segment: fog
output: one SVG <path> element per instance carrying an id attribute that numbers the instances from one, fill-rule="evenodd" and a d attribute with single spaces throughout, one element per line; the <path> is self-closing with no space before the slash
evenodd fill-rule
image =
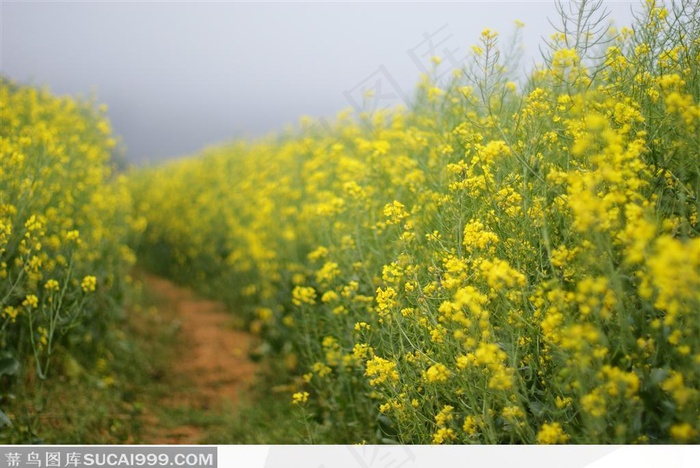
<path id="1" fill-rule="evenodd" d="M 328 119 L 344 108 L 357 110 L 409 103 L 421 71 L 429 70 L 431 54 L 443 57 L 439 74 L 460 66 L 483 28 L 489 27 L 507 36 L 513 32 L 515 19 L 525 23 L 522 33 L 527 64 L 536 59 L 541 38 L 553 32 L 546 18 L 557 18 L 553 2 L 376 3 L 324 3 L 60 2 L 1 2 L 1 73 L 20 82 L 47 86 L 56 94 L 94 95 L 98 102 L 107 104 L 113 127 L 124 143 L 127 158 L 132 162 L 157 161 L 194 152 L 205 145 L 236 138 L 253 138 L 295 124 L 303 114 Z M 631 22 L 629 2 L 605 2 L 619 26 Z M 374 101 L 362 100 L 362 91 L 375 88 Z"/>

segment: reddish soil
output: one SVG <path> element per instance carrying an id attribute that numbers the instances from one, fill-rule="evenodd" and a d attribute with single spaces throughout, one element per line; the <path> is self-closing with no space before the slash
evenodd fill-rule
<path id="1" fill-rule="evenodd" d="M 249 388 L 254 380 L 257 367 L 247 356 L 253 339 L 249 333 L 234 329 L 234 319 L 222 303 L 200 299 L 192 291 L 180 287 L 167 280 L 153 276 L 143 276 L 144 286 L 160 300 L 159 314 L 171 321 L 179 324 L 178 340 L 181 351 L 169 370 L 172 375 L 173 382 L 182 382 L 173 386 L 171 395 L 162 402 L 164 406 L 175 409 L 181 408 L 186 411 L 189 407 L 212 412 L 228 411 Z M 203 435 L 203 428 L 191 425 L 176 427 L 163 427 L 155 414 L 146 414 L 144 440 L 150 444 L 197 444 Z"/>

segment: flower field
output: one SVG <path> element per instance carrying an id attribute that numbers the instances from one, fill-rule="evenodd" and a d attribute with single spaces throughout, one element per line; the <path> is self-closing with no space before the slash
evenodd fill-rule
<path id="1" fill-rule="evenodd" d="M 52 96 L 48 91 L 21 86 L 2 78 L 0 91 L 0 403 L 24 398 L 13 393 L 20 387 L 10 385 L 21 375 L 37 379 L 28 385 L 39 387 L 58 375 L 51 366 L 67 360 L 78 365 L 93 366 L 98 358 L 104 356 L 104 335 L 118 314 L 126 276 L 136 257 L 126 244 L 139 227 L 131 217 L 131 200 L 123 176 L 117 177 L 108 160 L 115 142 L 103 113 L 90 103 Z M 0 411 L 0 429 L 11 424 L 9 416 Z"/>
<path id="2" fill-rule="evenodd" d="M 84 349 L 96 345 L 116 310 L 128 267 L 135 261 L 130 244 L 142 265 L 244 312 L 248 328 L 261 339 L 258 351 L 277 377 L 269 385 L 285 389 L 290 416 L 305 421 L 304 443 L 501 444 L 700 443 L 700 6 L 689 0 L 667 6 L 648 0 L 638 6 L 633 28 L 606 28 L 598 6 L 584 2 L 579 16 L 567 18 L 544 46 L 542 61 L 524 80 L 516 76 L 500 33 L 485 28 L 472 48 L 471 61 L 446 80 L 437 80 L 440 58 L 434 57 L 435 74 L 422 77 L 409 108 L 386 109 L 358 115 L 342 111 L 330 125 L 303 118 L 299 128 L 253 142 L 238 141 L 204 150 L 198 155 L 116 176 L 107 161 L 112 141 L 107 125 L 92 107 L 3 81 L 0 93 L 0 277 L 0 379 L 10 377 L 18 362 L 33 359 L 36 372 L 43 377 L 55 348 Z"/>
<path id="3" fill-rule="evenodd" d="M 649 0 L 640 8 L 634 28 L 594 33 L 596 9 L 585 10 L 583 24 L 552 35 L 543 63 L 521 87 L 511 81 L 496 32 L 485 29 L 473 49 L 473 63 L 445 84 L 424 76 L 410 109 L 379 111 L 354 120 L 345 112 L 328 128 L 303 120 L 301 132 L 209 149 L 196 157 L 137 172 L 129 179 L 139 214 L 149 220 L 142 251 L 151 263 L 205 293 L 245 308 L 252 329 L 263 337 L 268 355 L 296 375 L 289 401 L 308 422 L 308 441 L 431 443 L 698 443 L 700 434 L 700 245 L 698 217 L 700 182 L 700 15 L 690 1 L 666 9 Z"/>

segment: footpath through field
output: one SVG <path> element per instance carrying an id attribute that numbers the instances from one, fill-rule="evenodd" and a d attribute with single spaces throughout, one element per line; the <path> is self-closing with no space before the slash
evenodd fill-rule
<path id="1" fill-rule="evenodd" d="M 228 313 L 222 303 L 201 299 L 191 291 L 178 286 L 167 280 L 151 275 L 143 275 L 144 288 L 158 301 L 158 313 L 164 321 L 177 327 L 175 348 L 176 352 L 165 380 L 171 387 L 163 399 L 151 408 L 146 408 L 142 442 L 152 444 L 192 444 L 201 442 L 206 430 L 206 420 L 223 411 L 230 411 L 242 395 L 248 390 L 254 379 L 257 367 L 247 356 L 253 337 L 247 333 L 236 329 L 233 325 L 234 317 Z M 166 415 L 181 414 L 175 418 Z"/>

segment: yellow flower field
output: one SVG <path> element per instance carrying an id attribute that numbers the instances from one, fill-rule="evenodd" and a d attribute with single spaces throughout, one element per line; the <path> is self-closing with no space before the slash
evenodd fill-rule
<path id="1" fill-rule="evenodd" d="M 110 156 L 115 144 L 103 112 L 91 104 L 2 80 L 0 90 L 0 383 L 16 383 L 21 371 L 43 380 L 55 378 L 51 365 L 70 355 L 87 367 L 104 368 L 117 351 L 102 349 L 104 336 L 119 316 L 129 269 L 135 262 L 244 312 L 247 328 L 258 337 L 273 391 L 284 389 L 290 416 L 303 421 L 306 433 L 298 442 L 441 444 L 569 444 L 700 443 L 700 6 L 691 0 L 667 4 L 646 0 L 638 7 L 633 28 L 607 28 L 596 5 L 586 1 L 578 18 L 566 18 L 543 47 L 542 63 L 521 80 L 509 61 L 500 33 L 485 28 L 471 49 L 470 62 L 447 80 L 437 80 L 440 57 L 433 58 L 435 73 L 422 76 L 410 106 L 359 114 L 344 110 L 328 126 L 304 117 L 297 128 L 253 142 L 238 141 L 205 149 L 195 156 L 120 174 Z M 0 412 L 0 430 L 17 416 Z M 110 374 L 99 385 L 113 385 Z"/>
<path id="2" fill-rule="evenodd" d="M 0 381 L 2 385 L 0 400 L 22 398 L 11 393 L 10 382 L 20 376 L 24 379 L 34 374 L 42 381 L 55 378 L 56 355 L 81 362 L 86 366 L 92 365 L 102 353 L 98 351 L 107 329 L 120 312 L 118 306 L 128 270 L 135 260 L 135 255 L 126 243 L 138 227 L 131 217 L 131 200 L 123 176 L 117 176 L 110 164 L 110 153 L 115 144 L 103 112 L 90 103 L 54 96 L 47 91 L 18 85 L 3 78 L 0 82 Z M 12 416 L 0 411 L 0 428 L 10 424 Z"/>
<path id="3" fill-rule="evenodd" d="M 638 10 L 635 28 L 599 33 L 553 34 L 544 62 L 521 87 L 513 82 L 499 53 L 499 34 L 485 29 L 473 50 L 473 64 L 447 84 L 424 77 L 411 108 L 377 112 L 355 120 L 343 112 L 329 130 L 302 120 L 301 130 L 250 144 L 236 143 L 207 150 L 201 155 L 132 174 L 130 181 L 139 214 L 149 219 L 143 252 L 149 262 L 199 290 L 233 304 L 246 304 L 251 327 L 266 340 L 268 353 L 299 377 L 290 400 L 312 424 L 309 435 L 341 442 L 463 443 L 699 443 L 700 439 L 700 244 L 698 216 L 700 184 L 700 17 L 697 6 L 685 1 L 668 9 L 649 0 Z M 593 32 L 596 11 L 591 11 L 584 25 Z"/>

